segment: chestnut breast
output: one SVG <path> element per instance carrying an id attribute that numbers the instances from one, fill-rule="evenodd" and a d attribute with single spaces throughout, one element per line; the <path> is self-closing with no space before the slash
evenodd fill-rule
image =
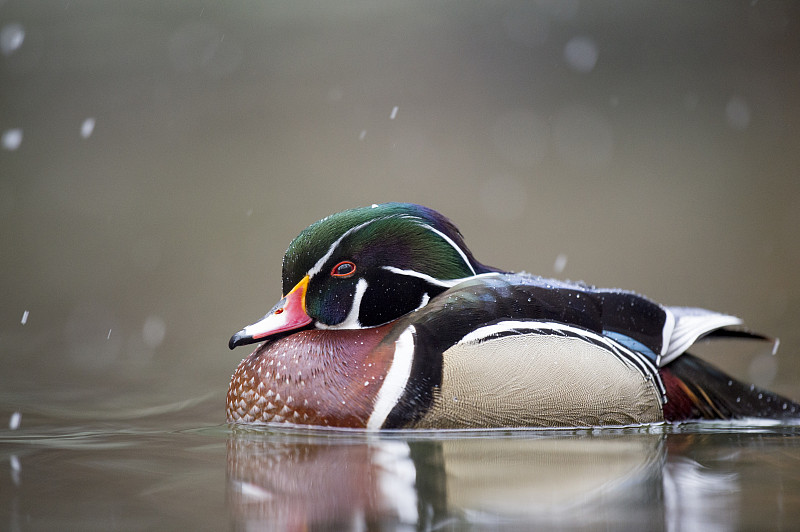
<path id="1" fill-rule="evenodd" d="M 232 422 L 281 422 L 308 425 L 339 427 L 365 428 L 384 378 L 391 364 L 394 350 L 393 343 L 385 341 L 390 325 L 380 327 L 354 330 L 304 330 L 263 344 L 239 364 L 231 380 L 227 396 L 227 421 Z"/>

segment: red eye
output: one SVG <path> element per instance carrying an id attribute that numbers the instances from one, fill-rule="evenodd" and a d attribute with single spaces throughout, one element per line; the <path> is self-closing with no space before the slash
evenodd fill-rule
<path id="1" fill-rule="evenodd" d="M 354 263 L 349 261 L 342 261 L 332 268 L 331 275 L 337 277 L 347 277 L 351 275 L 356 271 L 356 267 Z"/>

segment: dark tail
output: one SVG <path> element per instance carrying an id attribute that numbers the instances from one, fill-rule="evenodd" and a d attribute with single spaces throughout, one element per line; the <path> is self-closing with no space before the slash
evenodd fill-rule
<path id="1" fill-rule="evenodd" d="M 721 371 L 712 365 L 686 352 L 660 370 L 667 392 L 667 402 L 664 406 L 664 414 L 667 421 L 730 419 L 753 417 L 783 420 L 800 418 L 800 404 L 779 395 L 739 381 Z"/>

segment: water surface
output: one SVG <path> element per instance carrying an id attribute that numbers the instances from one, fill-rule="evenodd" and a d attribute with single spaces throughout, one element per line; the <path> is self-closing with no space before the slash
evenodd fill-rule
<path id="1" fill-rule="evenodd" d="M 800 427 L 746 423 L 593 430 L 526 430 L 368 433 L 363 432 L 192 424 L 205 402 L 194 404 L 165 406 L 166 412 L 125 421 L 90 422 L 85 419 L 64 420 L 35 414 L 26 417 L 18 429 L 1 432 L 0 490 L 3 494 L 4 530 L 150 530 L 154 529 L 239 530 L 472 530 L 577 529 L 688 530 L 789 529 L 800 519 Z"/>
<path id="2" fill-rule="evenodd" d="M 795 427 L 716 427 L 645 430 L 377 436 L 225 426 L 224 399 L 230 375 L 247 350 L 227 351 L 228 337 L 266 312 L 280 297 L 280 260 L 290 240 L 307 225 L 332 212 L 382 201 L 412 201 L 437 209 L 455 221 L 478 260 L 493 266 L 635 290 L 666 304 L 704 307 L 741 316 L 750 328 L 782 339 L 777 356 L 760 344 L 701 346 L 701 354 L 740 378 L 800 400 L 800 41 L 800 5 L 796 2 L 484 1 L 445 2 L 140 2 L 0 0 L 0 530 L 291 529 L 595 529 L 788 529 L 800 522 L 798 445 Z"/>

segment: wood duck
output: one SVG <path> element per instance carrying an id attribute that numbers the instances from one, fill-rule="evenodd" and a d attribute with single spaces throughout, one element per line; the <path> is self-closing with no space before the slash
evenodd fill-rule
<path id="1" fill-rule="evenodd" d="M 320 220 L 301 232 L 285 253 L 282 270 L 283 298 L 260 320 L 232 335 L 228 347 L 264 342 L 235 369 L 227 395 L 227 420 L 240 423 L 258 422 L 369 429 L 417 429 L 623 426 L 692 420 L 761 417 L 786 420 L 800 415 L 799 404 L 778 395 L 744 384 L 686 352 L 699 338 L 737 337 L 770 340 L 764 336 L 738 329 L 740 318 L 701 309 L 663 306 L 635 293 L 502 271 L 482 264 L 474 258 L 456 227 L 438 212 L 415 204 L 391 203 L 344 211 Z"/>

